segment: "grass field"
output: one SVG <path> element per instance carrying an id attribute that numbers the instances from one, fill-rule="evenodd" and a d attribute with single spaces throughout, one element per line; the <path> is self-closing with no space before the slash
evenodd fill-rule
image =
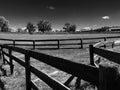
<path id="1" fill-rule="evenodd" d="M 43 35 L 39 34 L 41 35 L 35 34 L 37 35 L 21 34 L 7 34 L 1 33 L 0 36 L 0 38 L 15 39 L 46 39 L 56 39 L 73 38 L 87 38 L 98 37 L 115 36 L 119 36 L 119 34 L 68 34 L 46 35 L 48 34 Z M 58 57 L 73 61 L 79 63 L 89 64 L 90 63 L 89 58 L 89 49 L 83 48 L 85 49 L 68 49 L 52 50 L 42 50 L 36 49 L 37 52 L 39 52 L 47 54 Z M 1 77 L 1 78 L 4 82 L 6 89 L 7 90 L 25 90 L 25 83 L 24 68 L 19 65 L 20 64 L 14 63 L 15 65 L 14 74 L 10 76 L 6 77 Z M 64 73 L 66 72 L 59 71 L 59 70 L 52 67 L 43 63 L 37 61 L 31 58 L 31 64 L 37 68 L 38 69 L 49 74 L 53 73 L 52 77 L 53 77 L 59 81 L 63 83 L 64 82 L 65 82 L 67 78 L 71 76 L 71 75 Z M 36 83 L 40 89 L 41 90 L 51 90 L 48 86 L 36 77 L 33 74 L 32 76 L 32 80 L 34 81 L 36 80 L 35 84 Z M 91 88 L 92 86 L 87 83 L 84 83 L 81 87 L 81 89 L 79 90 L 95 90 L 97 89 Z M 24 59 L 23 55 L 21 55 L 18 53 L 13 53 L 18 57 Z M 5 68 L 8 69 L 8 73 L 9 71 L 8 66 L 7 65 Z M 74 80 L 73 83 L 72 82 L 71 86 L 71 88 L 73 84 L 74 86 Z M 73 88 L 72 90 L 74 90 Z"/>
<path id="2" fill-rule="evenodd" d="M 115 36 L 119 36 L 120 34 L 119 33 L 117 34 L 32 34 L 34 35 L 26 34 L 10 34 L 0 33 L 0 38 L 13 39 L 22 39 L 33 40 L 48 39 L 62 39 L 77 38 L 87 38 L 100 37 Z"/>

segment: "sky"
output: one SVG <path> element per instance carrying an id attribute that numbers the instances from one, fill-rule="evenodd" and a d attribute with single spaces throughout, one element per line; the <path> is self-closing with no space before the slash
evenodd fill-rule
<path id="1" fill-rule="evenodd" d="M 28 22 L 32 22 L 35 24 L 40 20 L 47 20 L 51 23 L 53 28 L 56 29 L 62 29 L 63 25 L 67 22 L 72 23 L 70 24 L 75 24 L 77 25 L 77 29 L 84 28 L 90 28 L 88 27 L 94 28 L 104 26 L 114 26 L 112 25 L 119 26 L 120 24 L 120 1 L 118 0 L 1 0 L 0 5 L 0 16 L 4 16 L 8 21 L 9 19 L 10 26 L 13 27 L 19 28 L 20 27 L 24 27 L 26 26 Z"/>

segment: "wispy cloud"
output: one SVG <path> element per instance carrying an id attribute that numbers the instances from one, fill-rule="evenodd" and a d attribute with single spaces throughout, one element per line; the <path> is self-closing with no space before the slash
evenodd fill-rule
<path id="1" fill-rule="evenodd" d="M 108 16 L 103 16 L 102 19 L 107 20 L 111 18 Z"/>
<path id="2" fill-rule="evenodd" d="M 97 27 L 99 25 L 93 25 L 93 27 Z"/>
<path id="3" fill-rule="evenodd" d="M 54 10 L 57 9 L 53 6 L 48 6 L 47 9 L 52 10 Z"/>

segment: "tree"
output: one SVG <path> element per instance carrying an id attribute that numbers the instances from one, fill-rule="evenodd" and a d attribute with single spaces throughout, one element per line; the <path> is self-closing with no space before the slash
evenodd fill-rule
<path id="1" fill-rule="evenodd" d="M 0 16 L 0 31 L 3 32 L 8 32 L 9 30 L 8 20 L 4 19 L 6 18 L 2 16 Z"/>
<path id="2" fill-rule="evenodd" d="M 65 23 L 64 27 L 62 28 L 66 31 L 64 32 L 69 32 L 70 24 L 71 23 Z"/>
<path id="3" fill-rule="evenodd" d="M 74 23 L 73 25 L 69 23 L 65 23 L 64 27 L 63 28 L 65 32 L 75 32 L 76 30 L 76 25 Z"/>
<path id="4" fill-rule="evenodd" d="M 76 25 L 71 25 L 69 29 L 69 32 L 75 32 L 76 30 Z"/>
<path id="5" fill-rule="evenodd" d="M 26 28 L 28 29 L 29 34 L 32 34 L 35 30 L 35 25 L 34 27 L 33 23 L 29 22 L 28 23 Z"/>
<path id="6" fill-rule="evenodd" d="M 38 27 L 38 31 L 40 31 L 44 33 L 46 31 L 51 31 L 52 30 L 51 25 L 49 22 L 50 21 L 40 20 L 37 25 Z"/>
<path id="7" fill-rule="evenodd" d="M 109 28 L 111 27 L 106 26 L 104 27 L 103 27 L 93 30 L 97 32 L 102 32 L 109 31 Z"/>

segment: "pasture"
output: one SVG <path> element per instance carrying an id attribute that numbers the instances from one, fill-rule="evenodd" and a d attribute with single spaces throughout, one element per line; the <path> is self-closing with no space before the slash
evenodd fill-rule
<path id="1" fill-rule="evenodd" d="M 33 35 L 27 34 L 23 34 L 9 33 L 0 33 L 0 38 L 11 39 L 21 39 L 32 40 L 36 40 L 51 39 L 68 39 L 73 38 L 71 39 L 76 38 L 90 38 L 101 37 L 116 36 L 120 36 L 119 32 L 117 35 L 116 33 L 110 34 L 31 34 Z"/>
<path id="2" fill-rule="evenodd" d="M 100 34 L 102 33 L 98 34 L 31 34 L 33 35 L 28 34 L 24 34 L 18 33 L 20 34 L 14 33 L 0 33 L 0 38 L 7 39 L 12 39 L 12 42 L 11 40 L 6 41 L 2 40 L 4 41 L 0 41 L 0 43 L 6 43 L 4 44 L 8 43 L 11 44 L 16 43 L 14 44 L 19 45 L 21 46 L 19 47 L 27 48 L 25 47 L 24 46 L 28 46 L 27 47 L 29 46 L 29 48 L 32 48 L 34 43 L 36 45 L 35 48 L 47 48 L 45 49 L 49 48 L 47 49 L 52 48 L 60 48 L 58 47 L 63 48 L 80 48 L 82 47 L 81 43 L 85 44 L 84 45 L 83 47 L 88 47 L 88 43 L 89 44 L 93 44 L 98 42 L 101 41 L 105 40 L 104 37 L 109 37 L 119 36 L 119 34 Z M 98 40 L 98 39 L 87 40 L 87 38 L 102 38 Z M 21 40 L 30 40 L 28 41 L 19 41 Z M 64 40 L 66 39 L 74 39 L 72 40 Z M 106 40 L 111 40 L 111 38 L 110 39 L 106 38 L 108 39 Z M 13 40 L 18 40 L 14 42 Z M 115 39 L 113 38 L 112 38 L 113 41 Z M 19 44 L 25 44 L 23 45 L 22 45 Z M 32 45 L 32 46 L 30 45 L 31 43 Z M 86 38 L 85 40 L 83 39 Z M 82 38 L 82 42 L 81 40 Z M 85 45 L 86 43 L 87 45 Z M 74 40 L 75 39 L 77 40 Z M 34 40 L 36 41 L 33 41 Z M 47 41 L 44 41 L 45 40 Z"/>
<path id="3" fill-rule="evenodd" d="M 119 34 L 56 34 L 58 35 L 50 34 L 37 34 L 33 35 L 25 34 L 9 34 L 1 33 L 0 36 L 0 38 L 13 39 L 24 39 L 31 40 L 54 39 L 61 39 L 78 38 L 89 38 L 100 37 L 115 36 L 119 36 Z M 79 63 L 89 64 L 90 63 L 89 56 L 89 52 L 88 48 L 83 48 L 85 49 L 65 49 L 49 50 L 42 50 L 36 49 L 37 52 L 39 52 L 54 56 L 62 58 L 73 61 Z M 13 75 L 11 76 L 5 77 L 1 77 L 1 78 L 5 83 L 6 90 L 25 90 L 25 82 L 24 78 L 26 78 L 22 75 L 24 75 L 24 70 L 19 64 L 15 63 L 15 71 Z M 72 75 L 69 75 L 57 69 L 50 67 L 50 66 L 32 59 L 31 57 L 31 64 L 34 66 L 38 69 L 49 74 L 53 77 L 59 81 L 64 83 L 66 79 L 67 79 Z M 34 80 L 35 82 L 41 90 L 50 90 L 47 85 L 33 75 L 32 78 L 33 82 Z M 93 86 L 88 84 L 90 83 L 84 82 L 87 84 L 82 84 L 84 85 L 80 88 L 83 90 L 85 90 L 84 88 L 88 88 L 86 90 L 96 90 L 96 87 L 95 89 L 91 88 Z M 22 58 L 20 59 L 24 59 L 22 55 L 18 53 L 14 53 L 16 56 Z M 71 88 L 74 83 L 74 80 L 73 83 L 72 82 L 71 86 Z M 5 68 L 8 69 L 7 65 L 6 64 Z M 9 73 L 9 70 L 8 71 Z"/>

